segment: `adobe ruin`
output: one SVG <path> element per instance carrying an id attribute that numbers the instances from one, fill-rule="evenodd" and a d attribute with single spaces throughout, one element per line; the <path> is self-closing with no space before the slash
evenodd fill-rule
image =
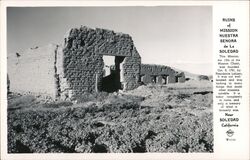
<path id="1" fill-rule="evenodd" d="M 141 64 L 141 69 L 139 81 L 143 83 L 143 84 L 147 84 L 152 83 L 161 84 L 178 83 L 178 82 L 181 83 L 185 82 L 185 74 L 182 72 L 180 73 L 176 71 L 170 67 L 162 65 L 155 65 L 145 64 Z"/>
<path id="2" fill-rule="evenodd" d="M 142 80 L 146 84 L 152 82 L 152 76 L 157 76 L 155 82 L 164 84 L 176 82 L 176 72 L 169 67 L 163 66 L 158 66 L 142 65 L 140 56 L 133 43 L 132 37 L 127 34 L 117 33 L 110 30 L 95 28 L 97 29 L 93 29 L 84 26 L 71 29 L 66 35 L 62 45 L 51 45 L 44 47 L 37 47 L 28 49 L 25 54 L 19 53 L 8 57 L 8 75 L 10 82 L 10 92 L 30 92 L 30 93 L 49 96 L 56 99 L 67 99 L 87 92 L 90 93 L 102 91 L 111 92 L 122 90 L 131 90 L 137 88 Z M 111 69 L 110 75 L 104 75 L 104 65 L 103 56 L 115 56 L 114 65 Z M 182 73 L 181 78 L 184 75 L 184 82 L 186 76 Z M 183 82 L 182 78 L 177 82 Z"/>

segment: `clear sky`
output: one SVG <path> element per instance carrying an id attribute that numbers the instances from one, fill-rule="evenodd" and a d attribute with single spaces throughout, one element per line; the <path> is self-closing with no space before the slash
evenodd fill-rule
<path id="1" fill-rule="evenodd" d="M 59 44 L 63 42 L 64 35 L 71 27 L 79 27 L 83 25 L 93 28 L 102 28 L 114 30 L 116 32 L 128 33 L 132 36 L 135 45 L 142 58 L 142 63 L 159 64 L 167 65 L 193 73 L 202 74 L 212 74 L 212 7 L 204 6 L 159 6 L 157 7 L 28 7 L 13 7 L 7 9 L 7 43 L 8 53 L 22 52 L 26 49 L 36 46 L 43 46 L 52 43 Z"/>

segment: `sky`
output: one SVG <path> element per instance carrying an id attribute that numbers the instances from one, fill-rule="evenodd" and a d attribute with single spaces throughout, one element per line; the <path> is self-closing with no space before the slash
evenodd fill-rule
<path id="1" fill-rule="evenodd" d="M 8 54 L 20 52 L 32 47 L 39 46 L 44 46 L 51 43 L 58 44 L 62 44 L 65 33 L 73 27 L 87 26 L 93 28 L 102 28 L 124 33 L 131 35 L 135 45 L 142 59 L 142 63 L 167 65 L 173 67 L 196 74 L 212 75 L 212 61 L 213 57 L 212 50 L 212 7 L 208 6 L 167 6 L 145 7 L 141 6 L 127 7 L 121 7 L 8 7 L 7 12 L 7 44 Z"/>

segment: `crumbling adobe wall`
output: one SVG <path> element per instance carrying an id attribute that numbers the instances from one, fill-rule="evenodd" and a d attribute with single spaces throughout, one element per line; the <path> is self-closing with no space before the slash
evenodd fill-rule
<path id="1" fill-rule="evenodd" d="M 134 89 L 138 86 L 136 77 L 139 77 L 141 59 L 133 44 L 132 38 L 128 34 L 114 33 L 113 31 L 102 29 L 93 29 L 85 27 L 81 27 L 72 29 L 68 32 L 64 40 L 64 44 L 62 50 L 58 50 L 56 63 L 58 68 L 57 73 L 60 84 L 61 91 L 59 96 L 67 98 L 73 95 L 80 95 L 86 92 L 90 92 L 100 91 L 102 83 L 104 63 L 102 57 L 103 55 L 122 56 L 124 57 L 123 64 L 122 63 L 124 76 L 123 77 L 125 85 L 124 90 Z M 58 69 L 62 67 L 62 70 Z"/>
<path id="2" fill-rule="evenodd" d="M 47 95 L 52 97 L 56 97 L 56 83 L 54 75 L 55 75 L 54 65 L 55 53 L 57 49 L 58 45 L 51 45 L 46 46 L 42 47 L 31 48 L 19 53 L 9 54 L 7 61 L 7 71 L 10 83 L 9 82 L 9 87 L 10 92 L 29 93 L 35 93 L 41 95 Z"/>
<path id="3" fill-rule="evenodd" d="M 185 81 L 185 76 L 184 72 L 179 72 L 181 73 L 177 73 L 176 76 L 178 79 L 179 84 L 180 83 L 184 83 Z"/>
<path id="4" fill-rule="evenodd" d="M 88 93 L 101 91 L 102 87 L 104 62 L 103 61 L 103 55 L 115 56 L 116 61 L 117 61 L 115 65 L 117 74 L 114 76 L 119 76 L 122 83 L 122 89 L 127 90 L 133 89 L 139 86 L 138 81 L 140 70 L 141 59 L 133 43 L 132 39 L 128 34 L 116 33 L 112 31 L 103 29 L 93 29 L 85 27 L 71 29 L 66 35 L 62 45 L 52 45 L 45 47 L 37 47 L 29 49 L 25 54 L 21 53 L 14 54 L 8 58 L 8 76 L 10 80 L 10 91 L 15 92 L 29 92 L 48 95 L 54 98 L 66 99 L 88 92 Z"/>
<path id="5" fill-rule="evenodd" d="M 145 83 L 143 84 L 154 83 L 163 84 L 164 82 L 164 78 L 166 78 L 166 84 L 169 83 L 175 83 L 176 81 L 175 74 L 176 72 L 171 68 L 167 66 L 160 65 L 142 64 L 141 65 L 141 69 L 140 76 L 141 82 Z M 154 82 L 155 81 L 157 82 Z"/>
<path id="6" fill-rule="evenodd" d="M 123 90 L 131 90 L 136 88 L 140 85 L 138 84 L 141 70 L 141 58 L 138 52 L 134 46 L 133 45 L 132 52 L 132 56 L 130 57 L 125 57 L 124 62 L 123 64 L 122 62 L 122 70 L 121 75 L 125 77 L 122 77 L 121 80 L 123 84 Z"/>
<path id="7" fill-rule="evenodd" d="M 81 95 L 86 92 L 90 93 L 109 90 L 114 91 L 119 89 L 128 90 L 134 89 L 138 87 L 140 81 L 146 84 L 151 82 L 162 84 L 181 82 L 185 82 L 185 77 L 184 73 L 178 73 L 169 67 L 160 65 L 155 65 L 141 64 L 141 58 L 133 43 L 132 39 L 128 34 L 116 33 L 112 31 L 103 29 L 93 29 L 85 27 L 71 29 L 66 35 L 62 45 L 50 45 L 46 47 L 37 47 L 29 49 L 25 54 L 16 53 L 8 58 L 8 74 L 10 81 L 10 90 L 16 92 L 29 92 L 48 95 L 55 98 L 67 99 L 76 96 Z M 108 77 L 104 77 L 104 66 L 103 55 L 115 56 L 115 62 L 113 74 Z M 108 84 L 111 83 L 111 86 L 103 86 Z M 101 90 L 105 88 L 107 90 Z"/>
<path id="8" fill-rule="evenodd" d="M 63 98 L 69 98 L 75 95 L 79 95 L 85 92 L 95 92 L 95 86 L 96 78 L 96 74 L 101 75 L 102 73 L 102 69 L 104 64 L 102 60 L 102 55 L 95 54 L 94 50 L 95 46 L 94 44 L 96 40 L 96 32 L 93 30 L 85 28 L 80 29 L 71 29 L 66 36 L 62 49 L 63 50 L 58 50 L 56 64 L 57 62 L 57 73 L 59 81 L 60 89 L 59 96 Z"/>

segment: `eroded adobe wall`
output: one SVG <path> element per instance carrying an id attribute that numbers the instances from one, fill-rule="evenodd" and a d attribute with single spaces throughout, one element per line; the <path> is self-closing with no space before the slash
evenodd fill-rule
<path id="1" fill-rule="evenodd" d="M 81 27 L 72 29 L 68 32 L 64 40 L 63 50 L 58 52 L 57 56 L 58 58 L 57 62 L 59 69 L 61 65 L 62 70 L 58 72 L 59 81 L 64 83 L 60 83 L 61 92 L 61 96 L 66 97 L 70 97 L 73 95 L 80 95 L 86 92 L 94 92 L 100 90 L 102 79 L 103 70 L 104 64 L 102 57 L 103 55 L 120 56 L 127 56 L 124 60 L 124 79 L 127 83 L 126 89 L 132 89 L 136 87 L 136 75 L 138 78 L 139 75 L 140 59 L 139 55 L 135 49 L 133 43 L 132 39 L 128 34 L 114 33 L 113 31 L 102 29 L 93 29 L 85 27 Z M 136 57 L 132 56 L 136 54 Z"/>
<path id="2" fill-rule="evenodd" d="M 7 61 L 7 71 L 9 79 L 10 87 L 10 92 L 27 93 L 31 93 L 41 95 L 47 95 L 52 97 L 56 97 L 57 92 L 56 85 L 55 76 L 54 78 L 55 72 L 54 67 L 55 53 L 58 47 L 57 45 L 51 45 L 53 44 L 47 46 L 31 48 L 19 53 L 9 54 Z"/>
<path id="3" fill-rule="evenodd" d="M 131 90 L 137 88 L 139 85 L 139 78 L 141 70 L 141 58 L 138 52 L 134 46 L 132 49 L 132 56 L 128 57 L 125 57 L 124 62 L 122 65 L 122 76 L 125 76 L 123 77 L 122 78 L 123 90 Z"/>
<path id="4" fill-rule="evenodd" d="M 141 70 L 140 74 L 141 78 L 141 81 L 146 84 L 150 83 L 154 83 L 152 81 L 152 77 L 156 76 L 155 77 L 156 81 L 155 83 L 162 84 L 163 82 L 163 77 L 167 77 L 168 78 L 167 83 L 175 83 L 175 71 L 171 68 L 167 66 L 160 65 L 142 64 L 141 66 Z"/>
<path id="5" fill-rule="evenodd" d="M 176 77 L 178 77 L 178 82 L 180 83 L 184 83 L 185 81 L 185 76 L 184 72 L 180 72 L 182 73 L 178 73 L 177 72 Z"/>

